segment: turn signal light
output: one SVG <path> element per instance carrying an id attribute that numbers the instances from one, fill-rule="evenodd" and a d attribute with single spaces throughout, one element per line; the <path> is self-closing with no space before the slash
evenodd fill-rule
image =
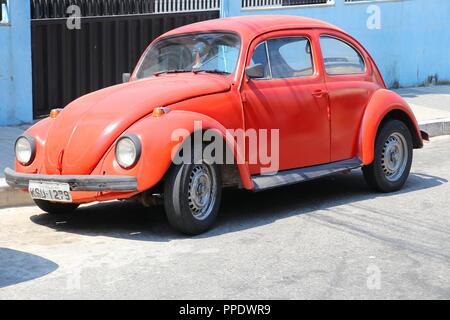
<path id="1" fill-rule="evenodd" d="M 56 118 L 62 110 L 63 109 L 52 109 L 50 113 L 50 118 Z"/>
<path id="2" fill-rule="evenodd" d="M 161 117 L 168 113 L 169 112 L 171 111 L 167 108 L 163 107 L 158 107 L 154 109 L 152 115 L 154 117 Z"/>

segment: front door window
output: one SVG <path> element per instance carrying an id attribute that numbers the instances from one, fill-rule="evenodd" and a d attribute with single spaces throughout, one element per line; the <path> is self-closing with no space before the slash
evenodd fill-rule
<path id="1" fill-rule="evenodd" d="M 271 69 L 273 78 L 291 78 L 309 76 L 314 74 L 313 62 L 309 40 L 305 38 L 296 38 L 282 38 L 272 39 L 267 42 Z"/>

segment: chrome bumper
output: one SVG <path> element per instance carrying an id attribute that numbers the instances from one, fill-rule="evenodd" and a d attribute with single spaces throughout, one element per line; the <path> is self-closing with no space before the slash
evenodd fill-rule
<path id="1" fill-rule="evenodd" d="M 19 173 L 7 167 L 4 171 L 6 181 L 11 187 L 19 189 L 28 189 L 29 181 L 34 181 L 68 183 L 72 191 L 109 191 L 130 192 L 137 191 L 137 180 L 135 177 L 127 176 L 118 176 L 72 175 L 53 175 L 31 174 Z"/>

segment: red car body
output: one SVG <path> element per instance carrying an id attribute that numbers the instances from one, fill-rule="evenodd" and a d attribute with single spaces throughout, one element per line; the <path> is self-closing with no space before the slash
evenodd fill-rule
<path id="1" fill-rule="evenodd" d="M 163 179 L 171 164 L 171 150 L 177 145 L 170 138 L 173 131 L 182 127 L 193 133 L 195 120 L 201 120 L 205 129 L 212 128 L 225 135 L 226 129 L 265 129 L 278 128 L 280 132 L 279 171 L 337 162 L 349 159 L 359 159 L 361 165 L 368 165 L 374 161 L 374 144 L 381 122 L 388 118 L 400 119 L 409 127 L 415 148 L 423 147 L 423 143 L 417 122 L 408 104 L 394 92 L 387 90 L 376 64 L 362 45 L 349 35 L 336 27 L 320 21 L 306 18 L 285 16 L 259 16 L 221 19 L 192 24 L 170 31 L 154 41 L 177 35 L 213 31 L 229 32 L 239 36 L 241 44 L 236 71 L 229 75 L 190 73 L 168 74 L 135 81 L 136 74 L 132 74 L 130 82 L 114 86 L 88 94 L 71 103 L 56 117 L 43 119 L 26 132 L 36 140 L 36 154 L 32 163 L 26 166 L 16 161 L 16 174 L 33 174 L 56 176 L 121 176 L 136 177 L 137 183 L 136 190 L 73 191 L 73 202 L 80 203 L 130 198 L 154 187 Z M 285 79 L 270 79 L 266 81 L 253 81 L 247 78 L 245 72 L 256 46 L 266 39 L 299 36 L 310 40 L 315 72 L 309 76 Z M 365 72 L 347 75 L 328 75 L 325 70 L 319 35 L 334 37 L 348 44 L 359 52 L 365 63 Z M 127 134 L 137 135 L 142 144 L 142 154 L 138 163 L 130 169 L 123 169 L 115 160 L 114 147 L 118 139 Z M 237 164 L 241 188 L 255 190 L 253 177 L 259 173 L 261 164 Z M 167 107 L 171 111 L 158 117 L 153 112 L 157 107 Z M 9 182 L 14 185 L 14 178 L 10 174 Z M 235 148 L 235 155 L 241 151 Z"/>

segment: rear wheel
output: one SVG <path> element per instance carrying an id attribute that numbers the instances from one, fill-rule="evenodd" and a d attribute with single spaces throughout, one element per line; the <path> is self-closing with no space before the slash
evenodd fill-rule
<path id="1" fill-rule="evenodd" d="M 364 177 L 369 185 L 376 190 L 383 192 L 393 192 L 402 188 L 408 178 L 411 167 L 413 155 L 413 146 L 411 133 L 408 128 L 403 122 L 396 120 L 390 120 L 383 125 L 377 135 L 374 152 L 374 162 L 370 165 L 363 168 Z"/>
<path id="2" fill-rule="evenodd" d="M 76 210 L 79 206 L 79 204 L 71 203 L 53 203 L 48 201 L 35 199 L 34 201 L 35 203 L 41 210 L 50 214 L 58 214 L 71 213 Z"/>

